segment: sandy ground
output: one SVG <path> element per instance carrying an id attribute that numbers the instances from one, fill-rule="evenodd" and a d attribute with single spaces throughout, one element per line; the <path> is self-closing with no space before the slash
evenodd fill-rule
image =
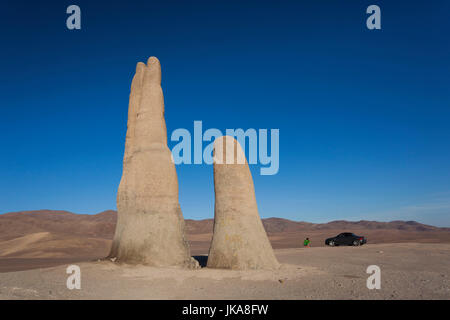
<path id="1" fill-rule="evenodd" d="M 276 254 L 282 265 L 280 269 L 275 271 L 234 271 L 203 268 L 198 270 L 187 270 L 176 268 L 159 268 L 123 265 L 107 261 L 78 263 L 81 269 L 81 290 L 69 290 L 66 286 L 66 265 L 55 267 L 15 272 L 0 273 L 0 299 L 450 299 L 450 244 L 399 243 L 401 244 L 370 244 L 359 247 L 326 247 L 287 249 L 276 249 Z M 369 290 L 366 286 L 367 275 L 366 270 L 369 265 L 378 265 L 381 269 L 381 290 Z"/>

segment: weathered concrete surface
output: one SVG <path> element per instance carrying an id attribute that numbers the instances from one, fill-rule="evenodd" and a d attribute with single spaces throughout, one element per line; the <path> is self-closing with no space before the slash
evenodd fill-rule
<path id="1" fill-rule="evenodd" d="M 279 265 L 267 236 L 258 212 L 254 189 L 253 180 L 243 150 L 235 139 L 229 136 L 225 136 L 215 140 L 214 147 L 214 177 L 215 199 L 215 214 L 213 238 L 208 257 L 207 267 L 243 270 L 248 269 L 277 269 Z"/>
<path id="2" fill-rule="evenodd" d="M 156 266 L 170 266 L 174 265 L 191 266 L 196 263 L 190 257 L 189 246 L 185 238 L 185 225 L 179 203 L 177 174 L 171 158 L 171 153 L 167 145 L 167 131 L 164 116 L 164 100 L 161 85 L 161 67 L 157 58 L 150 57 L 146 65 L 141 62 L 137 64 L 135 76 L 132 81 L 129 105 L 128 119 L 122 179 L 119 186 L 117 198 L 118 220 L 111 251 L 109 258 L 115 258 L 119 261 L 130 263 L 141 263 Z"/>

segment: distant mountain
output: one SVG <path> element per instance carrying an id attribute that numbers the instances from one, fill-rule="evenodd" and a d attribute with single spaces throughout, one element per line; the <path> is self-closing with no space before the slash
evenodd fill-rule
<path id="1" fill-rule="evenodd" d="M 378 230 L 382 229 L 412 231 L 425 231 L 450 230 L 450 228 L 443 228 L 422 224 L 415 221 L 400 221 L 382 222 L 361 220 L 356 222 L 341 220 L 328 222 L 328 223 L 317 224 L 304 222 L 297 222 L 280 218 L 270 218 L 266 219 L 262 219 L 267 232 L 287 232 L 313 230 L 333 230 L 338 229 L 347 230 L 357 229 Z"/>
<path id="2" fill-rule="evenodd" d="M 33 233 L 43 232 L 58 233 L 69 235 L 83 236 L 97 238 L 105 238 L 112 239 L 114 233 L 117 216 L 117 212 L 113 210 L 108 210 L 94 215 L 82 214 L 77 214 L 66 211 L 46 210 L 37 210 L 35 211 L 25 211 L 6 213 L 0 215 L 0 240 L 5 239 L 9 239 Z M 306 232 L 336 230 L 348 231 L 357 230 L 389 230 L 412 231 L 423 232 L 430 231 L 450 232 L 450 228 L 443 228 L 422 224 L 415 221 L 400 221 L 382 222 L 361 220 L 356 222 L 341 220 L 318 224 L 305 222 L 299 222 L 286 219 L 274 218 L 261 219 L 268 234 L 298 232 Z M 196 220 L 186 219 L 186 229 L 188 234 L 205 234 L 213 232 L 213 219 Z"/>
<path id="3" fill-rule="evenodd" d="M 95 215 L 81 214 L 76 214 L 66 211 L 44 210 L 37 210 L 35 211 L 24 211 L 7 213 L 0 215 L 0 240 L 22 236 L 33 233 L 46 232 L 60 234 L 82 236 L 98 238 L 111 238 L 114 232 L 117 216 L 116 211 L 108 210 Z"/>

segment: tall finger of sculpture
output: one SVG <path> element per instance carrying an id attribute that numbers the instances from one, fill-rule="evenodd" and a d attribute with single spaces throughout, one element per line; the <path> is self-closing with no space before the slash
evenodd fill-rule
<path id="1" fill-rule="evenodd" d="M 275 269 L 279 266 L 259 215 L 255 195 L 253 181 L 244 152 L 238 142 L 230 136 L 223 136 L 214 141 L 214 166 L 215 212 L 213 237 L 206 267 L 244 270 L 245 269 Z"/>
<path id="2" fill-rule="evenodd" d="M 179 203 L 177 174 L 171 157 L 171 153 L 167 145 L 167 133 L 164 115 L 164 100 L 161 85 L 161 67 L 157 58 L 151 56 L 146 65 L 141 62 L 137 64 L 136 72 L 132 81 L 129 103 L 128 119 L 123 166 L 123 172 L 118 191 L 117 197 L 118 219 L 110 256 L 127 263 L 140 263 L 157 266 L 182 265 L 191 265 L 192 261 L 188 244 L 185 238 L 185 225 Z"/>

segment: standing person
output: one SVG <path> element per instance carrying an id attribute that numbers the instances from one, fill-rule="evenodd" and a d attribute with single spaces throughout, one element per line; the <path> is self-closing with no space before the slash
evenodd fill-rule
<path id="1" fill-rule="evenodd" d="M 310 247 L 310 246 L 311 240 L 310 242 L 309 238 L 306 238 L 304 241 L 304 247 Z"/>

